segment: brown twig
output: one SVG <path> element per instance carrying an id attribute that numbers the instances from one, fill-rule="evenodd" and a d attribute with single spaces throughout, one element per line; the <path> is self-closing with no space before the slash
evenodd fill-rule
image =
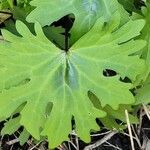
<path id="1" fill-rule="evenodd" d="M 136 140 L 137 143 L 140 148 L 142 147 L 140 140 L 133 126 L 134 125 L 131 125 L 133 133 L 134 133 Z"/>
<path id="2" fill-rule="evenodd" d="M 17 138 L 15 139 L 14 139 L 5 143 L 8 145 L 12 145 L 19 142 L 19 139 Z"/>
<path id="3" fill-rule="evenodd" d="M 101 145 L 107 141 L 108 140 L 112 138 L 117 132 L 116 131 L 112 131 L 112 132 L 105 136 L 100 140 L 99 140 L 95 143 L 87 146 L 83 149 L 85 150 L 91 150 Z"/>
<path id="4" fill-rule="evenodd" d="M 103 146 L 110 147 L 111 147 L 115 149 L 116 150 L 123 150 L 117 146 L 114 145 L 106 141 L 105 143 L 108 144 Z"/>

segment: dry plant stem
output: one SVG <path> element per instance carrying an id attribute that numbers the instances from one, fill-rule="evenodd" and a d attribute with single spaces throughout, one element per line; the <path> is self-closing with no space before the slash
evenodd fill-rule
<path id="1" fill-rule="evenodd" d="M 123 150 L 117 146 L 114 145 L 106 141 L 105 143 L 109 145 L 103 145 L 107 147 L 112 147 L 116 149 L 114 150 Z"/>
<path id="2" fill-rule="evenodd" d="M 141 149 L 142 150 L 146 150 L 147 144 L 149 139 L 146 137 L 143 138 L 143 143 Z"/>
<path id="3" fill-rule="evenodd" d="M 77 136 L 76 137 L 76 144 L 77 150 L 79 150 L 79 140 Z"/>
<path id="4" fill-rule="evenodd" d="M 71 134 L 70 133 L 71 137 L 69 143 L 71 143 L 76 150 L 79 150 L 79 144 L 78 140 L 79 142 L 78 137 L 75 131 L 73 130 Z M 76 136 L 75 137 L 75 144 L 73 143 L 73 139 L 72 135 Z"/>
<path id="5" fill-rule="evenodd" d="M 133 139 L 137 141 L 139 147 L 141 148 L 142 147 L 139 139 L 137 138 L 139 137 L 136 137 L 132 136 Z M 130 137 L 130 135 L 126 133 L 123 133 L 123 135 L 125 135 L 129 137 Z"/>
<path id="6" fill-rule="evenodd" d="M 71 147 L 69 141 L 68 144 L 68 149 L 71 150 Z"/>
<path id="7" fill-rule="evenodd" d="M 13 144 L 10 149 L 11 150 L 13 149 Z"/>
<path id="8" fill-rule="evenodd" d="M 63 150 L 63 146 L 62 145 L 58 145 L 60 146 L 56 149 Z"/>
<path id="9" fill-rule="evenodd" d="M 135 150 L 133 138 L 130 124 L 128 112 L 129 111 L 125 110 L 125 113 L 127 124 L 130 137 L 131 145 L 132 150 Z"/>
<path id="10" fill-rule="evenodd" d="M 33 147 L 34 146 L 33 141 L 32 139 L 31 139 L 27 141 L 27 144 L 30 146 L 28 147 Z"/>
<path id="11" fill-rule="evenodd" d="M 107 132 L 96 134 L 92 134 L 91 137 L 95 137 L 105 135 L 109 133 L 111 133 L 111 131 L 107 131 Z"/>
<path id="12" fill-rule="evenodd" d="M 138 137 L 139 136 L 140 136 L 142 125 L 143 113 L 143 109 L 141 107 L 140 112 L 140 119 L 139 117 L 140 121 L 139 124 L 137 128 Z"/>
<path id="13" fill-rule="evenodd" d="M 147 105 L 142 104 L 143 106 L 143 108 L 149 120 L 150 120 L 150 114 L 148 113 L 150 113 L 146 106 Z"/>
<path id="14" fill-rule="evenodd" d="M 131 125 L 133 133 L 134 133 L 136 141 L 137 141 L 139 147 L 141 148 L 142 147 L 138 136 L 137 135 L 133 126 L 134 125 Z"/>
<path id="15" fill-rule="evenodd" d="M 45 141 L 41 143 L 39 147 L 39 150 L 45 150 L 47 148 L 45 146 L 46 142 Z"/>
<path id="16" fill-rule="evenodd" d="M 68 148 L 65 143 L 63 144 L 62 144 L 56 149 L 63 150 L 68 150 Z"/>
<path id="17" fill-rule="evenodd" d="M 70 144 L 77 150 L 78 150 L 75 144 L 71 141 L 69 141 Z"/>
<path id="18" fill-rule="evenodd" d="M 6 144 L 11 145 L 15 144 L 15 143 L 19 142 L 19 139 L 17 138 L 15 139 L 14 139 L 10 141 L 6 142 Z"/>
<path id="19" fill-rule="evenodd" d="M 143 128 L 143 130 L 150 130 L 150 128 Z"/>
<path id="20" fill-rule="evenodd" d="M 28 150 L 33 150 L 43 141 L 40 141 L 40 142 Z"/>
<path id="21" fill-rule="evenodd" d="M 130 135 L 126 133 L 123 133 L 123 135 L 125 135 L 129 137 L 130 137 Z M 134 138 L 136 141 L 136 137 L 133 136 L 133 140 Z"/>
<path id="22" fill-rule="evenodd" d="M 84 150 L 91 150 L 101 145 L 114 136 L 117 132 L 116 131 L 112 131 L 112 132 L 105 136 L 100 140 L 95 143 L 85 147 Z"/>

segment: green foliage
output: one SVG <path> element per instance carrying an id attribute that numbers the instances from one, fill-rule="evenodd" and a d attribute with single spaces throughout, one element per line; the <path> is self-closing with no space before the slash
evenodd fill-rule
<path id="1" fill-rule="evenodd" d="M 150 67 L 150 1 L 148 0 L 147 0 L 146 4 L 147 5 L 142 7 L 142 11 L 141 13 L 143 14 L 137 14 L 137 13 L 133 15 L 134 20 L 135 19 L 139 19 L 140 18 L 145 19 L 146 23 L 142 31 L 140 38 L 141 38 L 147 41 L 147 44 L 145 48 L 144 46 L 144 50 L 142 52 L 142 56 L 145 60 L 146 59 L 147 66 Z"/>
<path id="2" fill-rule="evenodd" d="M 2 137 L 3 136 L 7 134 L 10 135 L 11 135 L 15 132 L 20 128 L 20 118 L 22 117 L 18 116 L 20 117 L 12 118 L 8 121 L 6 122 L 4 127 L 1 132 Z M 23 145 L 28 139 L 30 135 L 29 132 L 26 131 L 26 129 L 24 129 L 19 136 L 20 145 Z"/>
<path id="3" fill-rule="evenodd" d="M 142 7 L 142 11 L 144 16 L 145 21 L 146 19 L 146 24 L 143 30 L 142 31 L 142 38 L 146 40 L 148 44 L 147 45 L 144 50 L 143 55 L 143 56 L 146 60 L 147 65 L 149 68 L 149 72 L 150 70 L 150 1 L 148 0 L 147 0 L 146 7 Z"/>
<path id="4" fill-rule="evenodd" d="M 146 104 L 150 102 L 150 75 L 149 75 L 142 88 L 138 89 L 137 91 L 136 100 L 137 98 L 136 104 L 141 104 L 142 103 Z"/>
<path id="5" fill-rule="evenodd" d="M 73 43 L 77 40 L 84 34 L 91 29 L 91 28 L 99 17 L 103 16 L 105 21 L 107 22 L 116 11 L 122 9 L 117 1 L 118 0 L 93 0 L 95 1 L 87 0 L 82 0 L 84 1 L 79 0 L 75 1 L 76 0 L 70 0 L 69 2 L 65 0 L 57 0 L 53 1 L 45 0 L 44 1 L 38 0 L 34 0 L 29 4 L 36 7 L 27 17 L 27 21 L 36 23 L 34 22 L 39 21 L 42 26 L 49 25 L 55 21 L 66 15 L 73 14 L 75 17 L 75 21 L 73 26 L 71 30 L 71 43 Z M 61 6 L 62 7 L 57 7 L 57 6 Z M 66 5 L 63 4 L 65 3 Z"/>
<path id="6" fill-rule="evenodd" d="M 131 11 L 131 12 L 135 10 L 134 1 L 135 0 L 118 0 L 120 4 L 121 3 L 123 5 L 126 10 Z"/>
<path id="7" fill-rule="evenodd" d="M 0 0 L 0 9 L 9 9 L 13 15 L 12 18 L 4 22 L 5 28 L 1 30 L 4 40 L 0 42 L 0 117 L 1 121 L 7 120 L 1 132 L 2 135 L 12 134 L 22 126 L 23 130 L 18 137 L 22 146 L 28 139 L 30 134 L 37 140 L 48 138 L 50 148 L 54 148 L 64 141 L 68 140 L 69 133 L 74 129 L 82 141 L 90 142 L 90 131 L 98 131 L 100 128 L 96 122 L 96 118 L 100 120 L 106 128 L 122 130 L 126 127 L 126 121 L 124 113 L 126 109 L 132 114 L 129 115 L 130 123 L 135 124 L 139 122 L 131 105 L 146 103 L 150 103 L 150 74 L 149 76 L 150 67 L 150 1 L 147 0 L 145 7 L 142 7 L 141 11 L 135 7 L 135 1 L 127 1 L 107 0 L 50 0 L 34 0 L 29 4 L 30 0 L 18 0 L 16 6 L 10 1 L 4 1 Z M 73 21 L 72 26 L 66 27 L 62 26 L 66 23 L 60 25 L 57 21 L 65 16 Z M 130 13 L 137 12 L 140 14 L 134 14 L 130 19 L 127 9 Z M 108 74 L 108 70 L 114 74 Z M 15 113 L 20 116 L 14 117 Z M 117 118 L 121 123 L 116 122 Z M 74 119 L 74 124 L 71 123 Z"/>
<path id="8" fill-rule="evenodd" d="M 150 0 L 147 0 L 146 4 L 147 5 L 142 7 L 142 15 L 134 14 L 134 18 L 142 18 L 146 20 L 146 23 L 142 31 L 140 38 L 141 38 L 147 41 L 147 43 L 146 47 L 144 47 L 142 54 L 142 59 L 143 57 L 146 61 L 147 68 L 146 72 L 144 76 L 144 81 L 146 76 L 147 80 L 142 84 L 142 88 L 138 89 L 137 88 L 136 94 L 137 92 L 136 99 L 137 99 L 136 104 L 146 103 L 144 104 L 146 104 L 150 102 Z"/>
<path id="9" fill-rule="evenodd" d="M 102 107 L 101 102 L 99 100 L 93 93 L 89 92 L 88 91 L 88 95 L 94 106 L 95 107 L 104 111 L 107 112 L 107 116 L 106 116 L 103 118 L 98 119 L 103 123 L 105 127 L 112 130 L 116 129 L 118 130 L 122 130 L 126 128 L 126 124 L 123 123 L 126 123 L 126 120 L 124 116 L 125 109 L 126 109 L 130 112 L 133 112 L 133 110 L 130 105 L 126 106 L 128 105 L 122 105 L 118 108 L 120 109 L 115 110 L 111 108 L 112 107 L 106 105 L 105 107 Z M 133 116 L 134 115 L 129 114 L 130 123 L 135 124 L 139 123 L 138 122 L 138 121 L 137 117 Z M 120 120 L 121 124 L 118 124 L 116 121 L 116 119 Z"/>
<path id="10" fill-rule="evenodd" d="M 7 9 L 13 9 L 14 5 L 13 0 L 0 0 L 0 10 Z M 17 6 L 20 7 L 27 7 L 25 6 L 29 5 L 29 2 L 32 0 L 16 0 Z"/>
<path id="11" fill-rule="evenodd" d="M 0 10 L 5 9 L 10 7 L 10 6 L 7 0 L 0 0 Z"/>
<path id="12" fill-rule="evenodd" d="M 29 138 L 30 135 L 29 132 L 28 133 L 26 129 L 24 129 L 23 132 L 22 131 L 19 137 L 20 145 L 24 145 Z"/>
<path id="13" fill-rule="evenodd" d="M 11 119 L 5 123 L 5 125 L 1 132 L 1 133 L 4 137 L 5 134 L 9 134 L 9 135 L 13 134 L 16 130 L 18 130 L 20 126 L 19 121 L 20 121 L 20 117 L 15 117 L 17 118 Z"/>
<path id="14" fill-rule="evenodd" d="M 136 12 L 140 13 L 141 11 L 140 10 L 141 8 L 144 4 L 144 0 L 143 1 L 141 0 L 118 0 L 119 3 L 122 4 L 125 9 L 130 13 Z"/>
<path id="15" fill-rule="evenodd" d="M 71 130 L 71 117 L 74 116 L 76 124 L 76 132 L 80 138 L 87 142 L 90 140 L 89 133 L 91 129 L 98 130 L 98 127 L 95 122 L 95 118 L 100 118 L 105 116 L 104 112 L 94 107 L 88 98 L 87 93 L 90 90 L 98 97 L 103 107 L 109 105 L 116 110 L 120 104 L 131 104 L 134 102 L 134 98 L 130 91 L 128 90 L 132 88 L 132 84 L 124 83 L 119 81 L 119 77 L 123 78 L 127 76 L 134 81 L 139 73 L 140 74 L 144 67 L 144 62 L 136 56 L 129 56 L 145 46 L 145 42 L 141 40 L 131 40 L 136 36 L 137 36 L 144 25 L 144 20 L 139 20 L 133 21 L 131 20 L 117 30 L 119 18 L 118 12 L 112 18 L 110 24 L 109 22 L 106 26 L 103 18 L 98 19 L 94 27 L 75 44 L 70 49 L 67 53 L 59 49 L 45 37 L 39 24 L 35 23 L 35 30 L 36 36 L 32 34 L 24 24 L 19 21 L 16 24 L 16 29 L 22 37 L 16 36 L 5 30 L 2 30 L 3 36 L 5 40 L 0 46 L 0 63 L 2 67 L 2 72 L 0 77 L 3 79 L 1 84 L 0 103 L 3 106 L 0 110 L 0 118 L 8 118 L 22 103 L 27 102 L 27 103 L 20 113 L 21 113 L 21 118 L 20 122 L 36 139 L 40 139 L 40 134 L 47 136 L 50 142 L 50 146 L 54 147 L 60 144 L 64 140 L 68 140 L 68 135 Z M 118 75 L 114 77 L 107 77 L 103 76 L 103 70 L 110 69 L 117 71 Z M 46 108 L 49 102 L 52 103 L 50 114 L 46 114 Z M 63 129 L 63 134 L 58 137 L 56 133 L 60 133 Z M 41 134 L 40 128 L 44 128 Z M 84 120 L 80 121 L 82 117 Z M 135 27 L 136 24 L 140 25 Z M 11 108 L 8 111 L 7 108 Z"/>

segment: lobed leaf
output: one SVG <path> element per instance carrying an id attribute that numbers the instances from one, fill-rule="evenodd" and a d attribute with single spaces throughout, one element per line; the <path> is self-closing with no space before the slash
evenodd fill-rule
<path id="1" fill-rule="evenodd" d="M 120 104 L 119 109 L 115 110 L 113 109 L 109 106 L 108 105 L 104 107 L 102 107 L 100 101 L 93 93 L 89 92 L 88 91 L 88 95 L 90 99 L 95 107 L 104 111 L 107 112 L 107 116 L 106 116 L 103 118 L 99 118 L 99 120 L 103 123 L 104 127 L 110 130 L 115 130 L 113 129 L 122 130 L 126 128 L 126 121 L 125 112 L 126 108 L 129 112 L 133 112 L 133 110 L 130 105 L 121 105 Z M 137 117 L 132 114 L 129 114 L 130 123 L 133 124 L 137 124 L 138 122 L 138 121 Z M 116 119 L 120 121 L 118 123 L 116 120 Z"/>
<path id="2" fill-rule="evenodd" d="M 19 129 L 20 125 L 19 123 L 20 121 L 20 117 L 16 117 L 16 118 L 11 119 L 5 123 L 5 125 L 1 132 L 1 133 L 3 136 L 7 134 L 11 135 L 12 134 Z"/>
<path id="3" fill-rule="evenodd" d="M 23 132 L 22 131 L 19 137 L 20 145 L 24 145 L 29 138 L 30 134 L 24 129 Z"/>
<path id="4" fill-rule="evenodd" d="M 123 0 L 118 0 L 120 4 L 121 3 L 123 5 L 126 10 L 131 11 L 131 12 L 136 10 L 136 9 L 134 5 L 134 0 L 127 0 L 121 1 Z"/>
<path id="5" fill-rule="evenodd" d="M 105 21 L 109 21 L 112 15 L 118 10 L 123 11 L 123 18 L 126 18 L 126 14 L 125 10 L 121 8 L 117 0 L 92 0 L 94 1 L 88 0 L 42 0 L 44 1 L 38 0 L 34 0 L 29 4 L 36 7 L 27 17 L 27 21 L 29 22 L 33 22 L 35 23 L 37 21 L 43 26 L 52 24 L 53 22 L 58 20 L 64 16 L 71 14 L 75 15 L 75 20 L 73 26 L 71 30 L 71 43 L 73 43 L 79 39 L 82 35 L 89 31 L 99 17 L 103 16 Z"/>
<path id="6" fill-rule="evenodd" d="M 95 107 L 89 98 L 87 93 L 90 91 L 96 95 L 101 103 L 102 107 L 109 106 L 114 109 L 118 109 L 120 104 L 130 104 L 134 103 L 134 97 L 130 91 L 130 89 L 134 87 L 132 83 L 125 83 L 119 80 L 122 78 L 129 77 L 133 83 L 137 77 L 145 68 L 145 62 L 136 55 L 132 55 L 142 49 L 145 45 L 145 41 L 141 40 L 134 40 L 134 37 L 139 35 L 144 25 L 144 20 L 129 20 L 127 23 L 120 27 L 119 28 L 120 15 L 116 12 L 109 23 L 105 23 L 105 18 L 99 18 L 91 30 L 81 38 L 70 48 L 68 52 L 62 51 L 46 38 L 39 23 L 35 22 L 35 31 L 36 35 L 33 35 L 23 22 L 17 21 L 16 28 L 20 36 L 15 35 L 5 30 L 1 30 L 5 41 L 0 43 L 0 79 L 2 79 L 0 83 L 0 103 L 1 107 L 0 112 L 0 118 L 8 118 L 21 104 L 22 106 L 20 124 L 24 126 L 27 131 L 36 139 L 40 139 L 40 136 L 47 136 L 49 141 L 50 147 L 54 148 L 62 142 L 68 139 L 68 135 L 72 129 L 71 123 L 72 117 L 74 117 L 75 123 L 75 129 L 79 137 L 86 142 L 90 141 L 90 134 L 91 129 L 95 130 L 99 130 L 99 127 L 96 123 L 95 119 L 104 117 L 107 114 L 102 110 Z M 116 72 L 117 76 L 108 77 L 104 76 L 103 73 L 105 69 L 110 69 Z"/>
<path id="7" fill-rule="evenodd" d="M 142 87 L 142 88 L 136 90 L 136 94 L 137 92 L 136 97 L 136 105 L 139 104 L 143 104 L 141 103 L 146 104 L 148 104 L 150 101 L 150 74 L 147 79 Z"/>
<path id="8" fill-rule="evenodd" d="M 146 103 L 145 104 L 150 102 L 150 0 L 147 0 L 146 2 L 146 6 L 142 7 L 142 16 L 140 16 L 136 14 L 133 16 L 136 18 L 142 18 L 146 20 L 146 23 L 141 33 L 141 34 L 140 38 L 143 39 L 147 41 L 147 43 L 146 47 L 144 47 L 143 51 L 142 56 L 146 61 L 147 68 L 143 75 L 145 77 L 143 77 L 144 79 L 143 80 L 145 81 L 141 88 L 136 90 L 137 95 L 136 96 L 136 101 L 137 99 L 136 104 Z"/>

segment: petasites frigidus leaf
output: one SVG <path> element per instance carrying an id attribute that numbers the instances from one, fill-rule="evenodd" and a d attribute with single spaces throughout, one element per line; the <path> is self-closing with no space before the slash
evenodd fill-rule
<path id="1" fill-rule="evenodd" d="M 42 26 L 49 25 L 58 20 L 64 16 L 71 14 L 75 15 L 75 20 L 73 26 L 71 30 L 71 44 L 75 42 L 77 40 L 84 34 L 89 31 L 99 17 L 103 16 L 106 22 L 110 19 L 113 14 L 118 10 L 120 10 L 120 13 L 124 12 L 122 18 L 126 18 L 127 13 L 121 6 L 118 2 L 117 0 L 68 0 L 34 0 L 29 4 L 36 7 L 27 17 L 27 21 L 30 22 L 34 22 L 38 21 Z"/>
<path id="2" fill-rule="evenodd" d="M 145 46 L 145 41 L 141 40 L 134 40 L 133 38 L 139 34 L 144 25 L 144 20 L 129 21 L 118 29 L 120 16 L 116 13 L 112 18 L 110 22 L 106 24 L 104 18 L 99 18 L 91 30 L 79 40 L 66 52 L 58 48 L 45 37 L 39 23 L 35 23 L 35 31 L 36 35 L 33 35 L 23 23 L 19 21 L 16 22 L 16 28 L 20 35 L 19 37 L 5 30 L 1 30 L 5 41 L 0 43 L 0 94 L 0 118 L 7 118 L 22 104 L 23 107 L 20 113 L 21 115 L 20 124 L 23 125 L 28 132 L 37 139 L 40 139 L 40 135 L 47 136 L 51 148 L 55 147 L 63 141 L 68 140 L 68 134 L 72 131 L 71 123 L 72 117 L 74 117 L 75 123 L 75 129 L 79 137 L 86 142 L 90 141 L 90 134 L 91 129 L 95 130 L 99 130 L 99 127 L 96 123 L 95 119 L 104 117 L 107 113 L 95 107 L 88 97 L 88 91 L 90 91 L 97 96 L 103 108 L 107 105 L 116 110 L 120 104 L 131 104 L 134 102 L 134 98 L 132 94 L 129 90 L 133 87 L 131 83 L 125 83 L 120 80 L 120 78 L 129 77 L 133 83 L 136 78 L 145 68 L 145 62 L 137 56 L 133 54 L 141 49 Z M 102 74 L 107 68 L 117 73 L 115 76 L 106 76 Z"/>

